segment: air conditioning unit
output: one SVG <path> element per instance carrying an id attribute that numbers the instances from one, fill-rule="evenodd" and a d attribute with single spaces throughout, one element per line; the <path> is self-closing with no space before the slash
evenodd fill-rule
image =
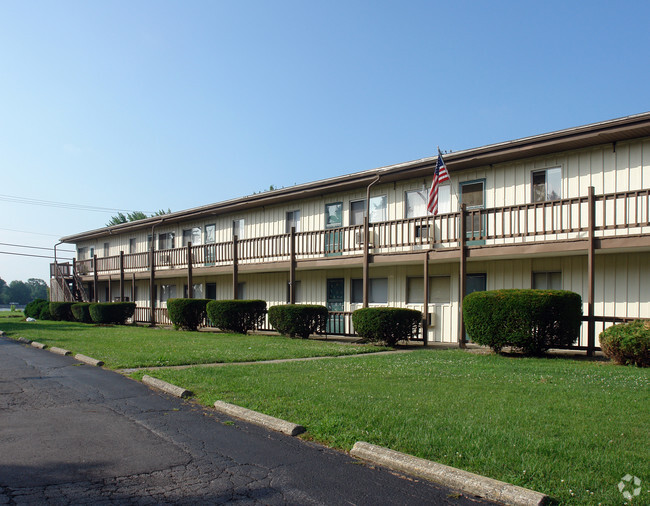
<path id="1" fill-rule="evenodd" d="M 355 231 L 355 237 L 354 235 L 355 244 L 358 245 L 362 245 L 364 242 L 364 232 L 362 231 Z"/>
<path id="2" fill-rule="evenodd" d="M 428 315 L 428 327 L 430 328 L 434 328 L 436 323 L 436 313 L 432 312 L 429 312 Z"/>

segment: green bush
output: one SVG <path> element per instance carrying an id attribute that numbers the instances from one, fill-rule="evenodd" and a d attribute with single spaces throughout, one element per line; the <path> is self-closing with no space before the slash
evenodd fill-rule
<path id="1" fill-rule="evenodd" d="M 328 309 L 324 306 L 318 305 L 288 304 L 286 305 L 278 305 L 270 307 L 268 311 L 269 321 L 270 325 L 281 334 L 293 337 L 298 336 L 304 339 L 308 338 L 311 334 L 325 331 L 328 315 Z"/>
<path id="2" fill-rule="evenodd" d="M 206 307 L 210 299 L 199 299 L 177 298 L 167 299 L 168 316 L 174 324 L 176 328 L 180 328 L 185 330 L 196 331 L 206 317 Z"/>
<path id="3" fill-rule="evenodd" d="M 76 321 L 71 311 L 71 308 L 74 302 L 49 302 L 49 309 L 53 320 L 62 321 Z"/>
<path id="4" fill-rule="evenodd" d="M 135 311 L 136 306 L 134 302 L 108 302 L 104 303 L 92 303 L 89 307 L 89 311 L 92 321 L 99 324 L 124 324 L 128 318 L 132 317 Z"/>
<path id="5" fill-rule="evenodd" d="M 37 298 L 32 301 L 25 306 L 24 313 L 25 317 L 29 317 L 39 319 L 41 311 L 44 305 L 48 305 L 48 312 L 49 310 L 49 302 L 44 299 Z"/>
<path id="6" fill-rule="evenodd" d="M 80 303 L 76 303 L 71 306 L 71 311 L 76 321 L 84 323 L 92 323 L 92 319 L 90 315 L 89 308 L 91 304 L 86 302 L 82 302 Z"/>
<path id="7" fill-rule="evenodd" d="M 217 301 L 210 301 L 207 305 L 207 314 L 213 325 L 222 330 L 245 334 L 250 330 L 257 328 L 263 321 L 266 311 L 266 302 L 262 300 L 219 300 Z"/>
<path id="8" fill-rule="evenodd" d="M 472 341 L 478 344 L 488 346 L 498 353 L 505 347 L 512 347 L 528 355 L 541 355 L 550 348 L 571 346 L 576 340 L 580 332 L 582 312 L 581 296 L 571 291 L 556 290 L 510 289 L 489 291 L 475 292 L 465 297 L 463 301 L 463 316 L 467 333 Z"/>
<path id="9" fill-rule="evenodd" d="M 49 303 L 45 303 L 40 305 L 40 311 L 38 316 L 37 319 L 42 320 L 52 320 L 52 317 L 49 308 Z"/>
<path id="10" fill-rule="evenodd" d="M 356 333 L 361 337 L 372 342 L 382 342 L 389 346 L 395 346 L 399 340 L 407 340 L 418 333 L 420 324 L 422 319 L 422 312 L 410 309 L 386 307 L 380 307 L 378 308 L 365 308 L 354 311 L 352 315 L 352 320 Z"/>
<path id="11" fill-rule="evenodd" d="M 625 365 L 635 365 L 641 367 L 650 367 L 650 320 L 637 320 L 630 323 L 615 325 L 608 328 L 601 332 L 599 337 L 601 349 L 606 356 L 618 364 Z"/>

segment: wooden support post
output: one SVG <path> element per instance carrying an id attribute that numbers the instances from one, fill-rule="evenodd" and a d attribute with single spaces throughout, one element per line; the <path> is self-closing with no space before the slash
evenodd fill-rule
<path id="1" fill-rule="evenodd" d="M 76 277 L 77 279 L 76 272 L 76 258 L 72 258 L 72 275 L 73 297 L 75 301 L 80 301 L 81 299 L 80 294 L 80 290 L 77 284 Z"/>
<path id="2" fill-rule="evenodd" d="M 233 250 L 232 254 L 233 258 L 233 299 L 238 299 L 238 243 L 238 239 L 237 235 L 234 235 L 233 240 Z"/>
<path id="3" fill-rule="evenodd" d="M 136 302 L 136 298 L 135 294 L 136 288 L 136 275 L 134 271 L 132 274 L 131 297 L 130 296 L 131 302 Z"/>
<path id="4" fill-rule="evenodd" d="M 155 280 L 155 259 L 154 242 L 153 230 L 152 232 L 152 238 L 150 246 L 149 258 L 150 280 L 149 278 L 150 300 L 150 317 L 149 321 L 151 327 L 155 326 L 156 322 L 155 313 L 156 304 L 155 297 L 156 299 Z"/>
<path id="5" fill-rule="evenodd" d="M 459 252 L 460 266 L 459 273 L 460 277 L 459 310 L 459 336 L 458 340 L 460 349 L 466 347 L 465 329 L 463 313 L 463 301 L 466 291 L 466 279 L 467 275 L 466 260 L 466 204 L 461 204 L 460 212 L 459 235 Z"/>
<path id="6" fill-rule="evenodd" d="M 596 247 L 595 228 L 595 190 L 593 186 L 588 187 L 588 232 L 589 234 L 588 243 L 588 319 L 587 356 L 593 356 L 595 351 L 595 320 L 594 315 L 595 283 L 595 251 Z"/>
<path id="7" fill-rule="evenodd" d="M 368 307 L 369 297 L 369 240 L 370 236 L 369 229 L 369 218 L 367 214 L 364 217 L 364 226 L 363 235 L 364 239 L 363 244 L 363 296 L 362 300 L 364 309 Z"/>
<path id="8" fill-rule="evenodd" d="M 192 261 L 192 243 L 188 241 L 187 246 L 187 264 L 188 272 L 187 276 L 188 286 L 188 298 L 192 299 L 194 298 L 193 285 Z"/>
<path id="9" fill-rule="evenodd" d="M 93 294 L 94 302 L 98 302 L 98 282 L 97 261 L 97 255 L 93 255 Z"/>
<path id="10" fill-rule="evenodd" d="M 120 251 L 119 261 L 120 275 L 120 302 L 124 302 L 124 252 Z"/>
<path id="11" fill-rule="evenodd" d="M 422 323 L 423 341 L 423 345 L 427 347 L 428 341 L 428 333 L 429 311 L 429 250 L 427 250 L 424 255 L 423 276 L 423 318 Z"/>
<path id="12" fill-rule="evenodd" d="M 296 267 L 295 237 L 295 226 L 292 226 L 290 232 L 290 262 L 289 285 L 289 304 L 295 304 L 295 289 L 296 277 L 295 273 Z"/>
<path id="13" fill-rule="evenodd" d="M 110 274 L 108 277 L 108 295 L 107 299 L 109 299 L 105 302 L 112 302 L 112 288 L 111 283 L 112 285 L 112 278 Z"/>

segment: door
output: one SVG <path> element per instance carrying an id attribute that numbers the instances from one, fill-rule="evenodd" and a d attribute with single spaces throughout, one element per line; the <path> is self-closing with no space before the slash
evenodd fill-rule
<path id="1" fill-rule="evenodd" d="M 342 235 L 341 231 L 342 223 L 342 202 L 338 202 L 334 203 L 325 204 L 325 256 L 336 256 L 342 254 Z"/>
<path id="2" fill-rule="evenodd" d="M 465 295 L 468 295 L 474 292 L 479 291 L 486 291 L 486 279 L 487 277 L 485 273 L 479 273 L 477 274 L 466 274 L 466 288 Z M 466 332 L 465 337 L 467 343 L 471 341 L 469 337 Z"/>
<path id="3" fill-rule="evenodd" d="M 485 215 L 480 212 L 485 206 L 485 180 L 475 180 L 461 183 L 460 188 L 460 202 L 466 204 L 467 211 L 475 211 L 474 213 L 470 213 L 466 218 L 465 232 L 468 239 L 467 245 L 478 245 L 485 244 L 485 239 L 480 239 L 485 233 Z"/>
<path id="4" fill-rule="evenodd" d="M 326 303 L 328 311 L 333 312 L 340 312 L 344 311 L 344 279 L 342 278 L 327 279 L 327 292 Z M 340 314 L 332 315 L 330 313 L 327 324 L 327 334 L 345 334 L 345 324 L 344 315 Z"/>

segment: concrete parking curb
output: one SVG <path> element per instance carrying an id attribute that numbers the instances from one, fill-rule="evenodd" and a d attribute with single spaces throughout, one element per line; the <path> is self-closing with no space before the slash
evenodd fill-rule
<path id="1" fill-rule="evenodd" d="M 353 456 L 395 470 L 418 476 L 464 493 L 477 496 L 506 505 L 520 506 L 544 505 L 550 503 L 550 497 L 541 493 L 444 465 L 364 442 L 356 442 L 350 453 Z"/>
<path id="2" fill-rule="evenodd" d="M 49 351 L 56 354 L 66 356 L 70 355 L 73 353 L 70 351 L 62 348 L 56 347 L 53 347 L 49 348 Z"/>
<path id="3" fill-rule="evenodd" d="M 16 340 L 22 343 L 29 344 L 33 343 L 32 342 L 32 341 L 26 338 L 22 337 L 18 337 Z"/>
<path id="4" fill-rule="evenodd" d="M 31 346 L 39 349 L 45 349 L 47 346 L 45 344 L 34 341 L 30 342 Z"/>
<path id="5" fill-rule="evenodd" d="M 186 398 L 192 395 L 192 392 L 190 391 L 164 381 L 147 375 L 143 375 L 142 382 L 147 385 L 153 387 L 180 398 Z"/>
<path id="6" fill-rule="evenodd" d="M 261 413 L 238 406 L 221 401 L 216 401 L 214 406 L 218 411 L 254 424 L 258 425 L 292 436 L 298 435 L 306 431 L 305 427 L 290 422 Z"/>
<path id="7" fill-rule="evenodd" d="M 100 367 L 104 365 L 103 361 L 99 360 L 86 356 L 82 354 L 77 354 L 74 356 L 75 360 L 82 362 L 89 365 Z"/>
<path id="8" fill-rule="evenodd" d="M 6 337 L 6 333 L 4 331 L 0 331 L 0 337 Z"/>

